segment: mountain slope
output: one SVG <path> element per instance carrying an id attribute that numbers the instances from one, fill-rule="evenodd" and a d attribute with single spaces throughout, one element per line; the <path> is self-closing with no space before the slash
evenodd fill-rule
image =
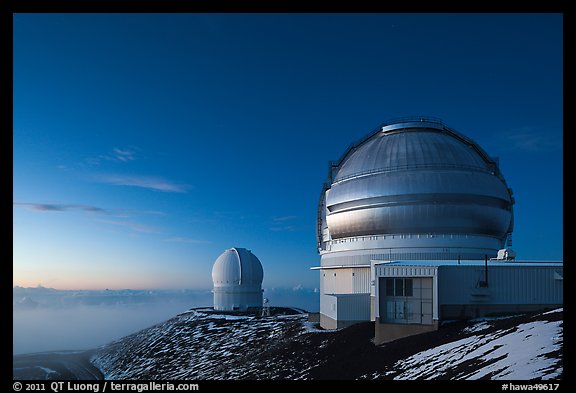
<path id="1" fill-rule="evenodd" d="M 561 379 L 563 370 L 562 350 L 563 338 L 562 310 L 507 318 L 447 324 L 437 331 L 397 340 L 382 346 L 374 346 L 372 342 L 374 327 L 370 321 L 336 331 L 324 331 L 315 328 L 305 314 L 272 316 L 264 318 L 216 314 L 206 309 L 196 309 L 97 349 L 90 360 L 108 379 L 332 379 Z"/>

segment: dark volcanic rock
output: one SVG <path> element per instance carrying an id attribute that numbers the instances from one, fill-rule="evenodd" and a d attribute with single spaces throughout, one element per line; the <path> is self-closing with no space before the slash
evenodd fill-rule
<path id="1" fill-rule="evenodd" d="M 108 379 L 188 379 L 192 380 L 215 379 L 417 379 L 558 379 L 562 377 L 562 311 L 469 322 L 457 322 L 444 325 L 439 330 L 398 340 L 381 346 L 373 345 L 374 327 L 373 322 L 362 323 L 336 331 L 323 331 L 307 320 L 306 314 L 280 315 L 265 317 L 213 313 L 197 309 L 179 315 L 172 319 L 124 338 L 98 349 L 90 359 Z"/>

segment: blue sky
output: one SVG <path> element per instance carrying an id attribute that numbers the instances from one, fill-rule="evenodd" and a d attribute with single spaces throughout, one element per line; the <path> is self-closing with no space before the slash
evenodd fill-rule
<path id="1" fill-rule="evenodd" d="M 489 154 L 499 157 L 501 169 L 516 198 L 513 246 L 521 259 L 563 259 L 562 14 L 14 14 L 13 243 L 13 285 L 42 286 L 64 289 L 140 288 L 210 288 L 212 264 L 221 252 L 233 246 L 250 248 L 264 264 L 264 287 L 318 287 L 318 273 L 308 268 L 319 264 L 315 235 L 316 207 L 330 160 L 338 159 L 347 146 L 391 118 L 414 115 L 436 116 L 480 144 Z"/>

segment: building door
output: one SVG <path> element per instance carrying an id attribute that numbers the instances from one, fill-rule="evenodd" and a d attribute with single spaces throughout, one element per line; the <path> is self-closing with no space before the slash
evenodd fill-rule
<path id="1" fill-rule="evenodd" d="M 380 320 L 387 323 L 408 324 L 432 324 L 432 277 L 379 277 L 379 296 Z"/>
<path id="2" fill-rule="evenodd" d="M 421 297 L 421 323 L 428 325 L 432 324 L 433 310 L 433 298 L 432 277 L 424 277 L 419 279 L 420 283 L 421 291 L 420 289 Z"/>

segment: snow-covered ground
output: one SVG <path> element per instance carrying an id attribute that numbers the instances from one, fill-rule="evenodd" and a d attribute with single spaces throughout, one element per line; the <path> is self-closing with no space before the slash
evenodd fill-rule
<path id="1" fill-rule="evenodd" d="M 478 368 L 473 367 L 454 377 L 454 379 L 479 379 L 488 377 L 492 379 L 548 379 L 557 378 L 562 373 L 562 368 L 555 357 L 550 355 L 561 349 L 563 336 L 562 321 L 537 321 L 522 324 L 517 327 L 485 334 L 478 334 L 420 352 L 396 363 L 396 369 L 401 372 L 393 379 L 412 379 L 416 378 L 435 379 L 443 376 L 448 370 L 453 369 L 464 363 L 479 364 Z M 468 331 L 472 332 L 485 330 L 489 325 L 485 322 L 480 322 Z"/>

